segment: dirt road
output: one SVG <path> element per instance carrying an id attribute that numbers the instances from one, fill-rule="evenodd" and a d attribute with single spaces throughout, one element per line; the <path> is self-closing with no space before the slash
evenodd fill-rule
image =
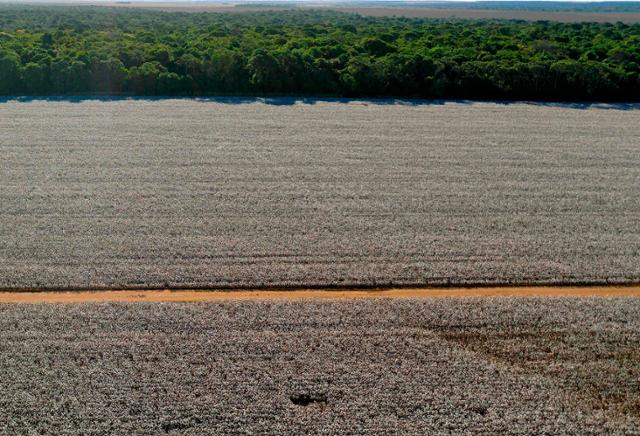
<path id="1" fill-rule="evenodd" d="M 163 290 L 81 291 L 53 292 L 0 292 L 0 303 L 78 303 L 101 302 L 196 302 L 238 300 L 333 300 L 371 298 L 389 298 L 393 299 L 414 298 L 451 298 L 476 297 L 640 297 L 640 286 L 624 286 L 552 287 L 541 286 L 537 287 L 497 287 L 475 288 L 415 288 L 411 289 L 341 290 L 254 290 L 222 291 L 180 290 L 179 291 Z"/>

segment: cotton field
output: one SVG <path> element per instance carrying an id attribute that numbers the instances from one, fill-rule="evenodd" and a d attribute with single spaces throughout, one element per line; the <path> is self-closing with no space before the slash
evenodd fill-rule
<path id="1" fill-rule="evenodd" d="M 515 283 L 623 283 L 640 281 L 640 110 L 632 105 L 589 105 L 269 99 L 237 98 L 201 100 L 80 99 L 6 100 L 0 103 L 0 289 L 309 287 Z"/>
<path id="2" fill-rule="evenodd" d="M 639 405 L 640 355 L 640 299 L 588 299 L 456 298 L 452 299 L 317 301 L 296 302 L 276 301 L 146 304 L 0 305 L 0 434 L 44 433 L 229 434 L 443 434 L 447 433 L 498 434 L 635 434 L 640 427 Z"/>

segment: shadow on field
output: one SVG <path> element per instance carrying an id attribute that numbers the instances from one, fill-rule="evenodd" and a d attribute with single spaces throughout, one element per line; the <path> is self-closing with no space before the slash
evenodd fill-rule
<path id="1" fill-rule="evenodd" d="M 175 100 L 186 100 L 207 103 L 213 103 L 233 105 L 252 104 L 259 103 L 274 106 L 292 106 L 298 104 L 312 105 L 322 103 L 355 104 L 393 106 L 440 106 L 448 104 L 471 105 L 486 103 L 501 105 L 526 104 L 538 106 L 585 110 L 594 108 L 601 109 L 624 110 L 640 110 L 640 103 L 566 102 L 520 101 L 480 100 L 441 100 L 381 98 L 344 98 L 322 97 L 272 97 L 238 96 L 196 97 L 164 96 L 155 97 L 123 96 L 9 96 L 0 98 L 0 104 L 12 102 L 26 103 L 43 101 L 50 102 L 81 103 L 86 101 L 101 102 L 135 101 L 150 102 L 155 102 Z"/>
<path id="2" fill-rule="evenodd" d="M 166 96 L 162 97 L 113 96 L 12 96 L 8 97 L 0 97 L 0 104 L 14 102 L 25 103 L 43 101 L 52 102 L 81 103 L 86 101 L 101 102 L 133 101 L 154 102 L 178 100 L 235 105 L 259 103 L 274 106 L 292 106 L 298 104 L 313 105 L 319 103 L 333 103 L 348 104 L 353 103 L 377 105 L 399 105 L 408 106 L 431 105 L 443 105 L 447 103 L 472 104 L 476 102 L 464 100 L 428 100 L 381 98 L 343 98 L 321 97 L 273 97 L 239 96 L 195 97 Z"/>
<path id="3" fill-rule="evenodd" d="M 594 108 L 597 109 L 626 110 L 640 110 L 640 103 L 616 103 L 594 102 L 544 102 L 526 101 L 524 102 L 494 102 L 498 104 L 511 104 L 520 103 L 548 107 L 585 110 Z"/>

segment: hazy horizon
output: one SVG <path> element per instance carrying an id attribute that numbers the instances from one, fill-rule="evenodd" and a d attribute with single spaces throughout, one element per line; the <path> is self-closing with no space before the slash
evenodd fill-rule
<path id="1" fill-rule="evenodd" d="M 211 3 L 233 4 L 242 3 L 349 3 L 376 3 L 387 4 L 391 3 L 408 4 L 431 4 L 454 3 L 640 3 L 640 0 L 0 0 L 0 3 L 104 3 Z"/>

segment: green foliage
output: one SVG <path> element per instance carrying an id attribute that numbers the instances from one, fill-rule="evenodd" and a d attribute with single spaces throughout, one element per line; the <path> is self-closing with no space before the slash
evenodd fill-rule
<path id="1" fill-rule="evenodd" d="M 403 18 L 370 18 L 327 11 L 288 11 L 245 13 L 170 13 L 120 8 L 16 6 L 0 6 L 0 95 L 68 95 L 91 94 L 163 95 L 278 94 L 390 97 L 563 100 L 640 100 L 640 25 L 504 21 L 426 20 Z"/>

